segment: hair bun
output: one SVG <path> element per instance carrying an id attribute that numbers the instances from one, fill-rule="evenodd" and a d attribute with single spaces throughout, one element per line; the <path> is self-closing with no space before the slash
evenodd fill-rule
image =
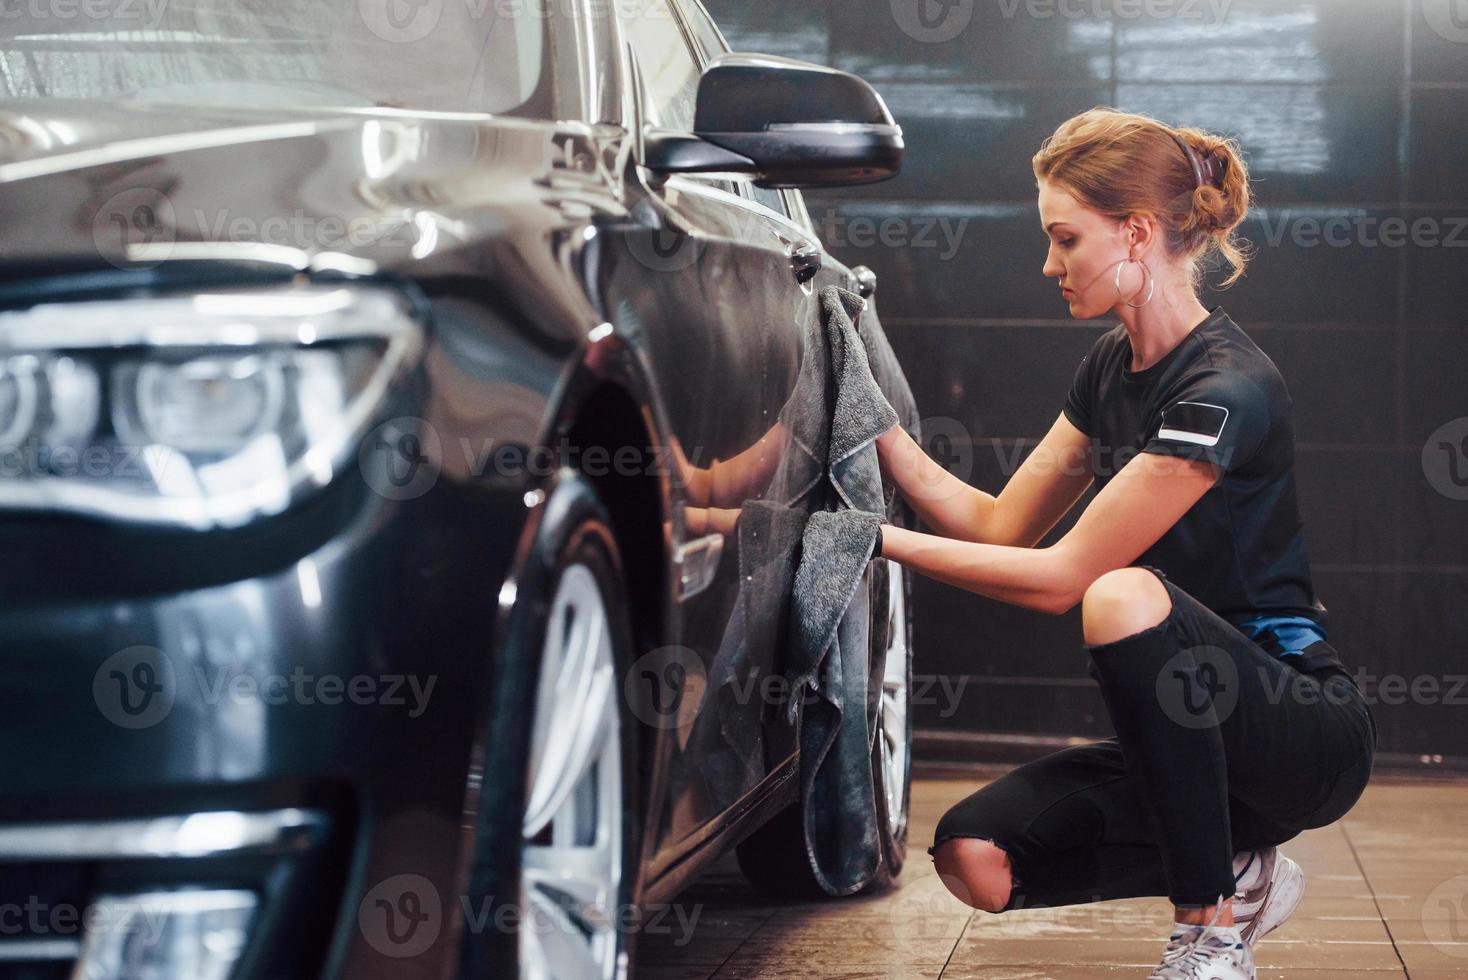
<path id="1" fill-rule="evenodd" d="M 1228 159 L 1218 152 L 1219 147 L 1212 147 L 1204 153 L 1201 160 L 1201 165 L 1206 183 L 1221 189 L 1228 167 Z"/>

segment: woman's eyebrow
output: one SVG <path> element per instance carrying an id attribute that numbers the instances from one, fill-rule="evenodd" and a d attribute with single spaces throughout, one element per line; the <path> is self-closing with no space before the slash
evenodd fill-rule
<path id="1" fill-rule="evenodd" d="M 1067 223 L 1060 221 L 1054 221 L 1045 226 L 1047 233 L 1052 231 L 1057 225 L 1062 225 Z"/>

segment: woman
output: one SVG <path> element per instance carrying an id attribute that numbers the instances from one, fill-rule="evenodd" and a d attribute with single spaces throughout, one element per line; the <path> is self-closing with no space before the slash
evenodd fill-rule
<path id="1" fill-rule="evenodd" d="M 1064 122 L 1033 157 L 1041 222 L 1050 241 L 1043 274 L 1055 277 L 1074 318 L 1119 317 L 1082 360 L 1059 418 L 997 498 L 969 486 L 932 461 L 899 425 L 877 441 L 882 466 L 935 535 L 883 525 L 879 553 L 919 573 L 992 598 L 1059 615 L 1081 603 L 1085 649 L 1117 736 L 1025 763 L 954 805 L 940 820 L 930 852 L 948 889 L 969 905 L 992 912 L 1150 895 L 1170 897 L 1177 924 L 1153 978 L 1255 977 L 1251 945 L 1292 913 L 1303 892 L 1303 873 L 1276 845 L 1346 814 L 1365 788 L 1375 748 L 1375 721 L 1329 641 L 1325 608 L 1315 597 L 1294 490 L 1292 401 L 1274 364 L 1223 311 L 1198 302 L 1199 262 L 1215 252 L 1242 275 L 1246 257 L 1232 234 L 1250 205 L 1246 168 L 1233 142 L 1193 128 L 1175 129 L 1146 117 L 1097 108 Z M 1099 491 L 1071 530 L 1050 547 L 1034 547 L 1094 481 Z"/>

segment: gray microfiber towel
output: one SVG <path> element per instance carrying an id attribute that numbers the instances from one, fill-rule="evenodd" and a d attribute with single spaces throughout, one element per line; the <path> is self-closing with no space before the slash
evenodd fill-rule
<path id="1" fill-rule="evenodd" d="M 823 685 L 816 678 L 839 620 L 861 578 L 875 545 L 876 531 L 885 518 L 884 492 L 874 439 L 900 421 L 869 369 L 864 345 L 851 318 L 865 305 L 858 295 L 831 285 L 820 293 L 821 318 L 832 369 L 828 384 L 832 411 L 825 470 L 833 496 L 825 512 L 813 515 L 805 530 L 800 569 L 796 577 L 795 610 L 786 675 L 798 692 L 805 683 L 820 691 Z"/>
<path id="2" fill-rule="evenodd" d="M 751 703 L 761 679 L 779 673 L 777 658 L 786 645 L 794 583 L 808 513 L 773 501 L 753 500 L 744 502 L 737 526 L 740 586 L 732 616 L 710 668 L 707 691 L 713 702 L 700 705 L 689 737 L 699 762 L 701 781 L 715 810 L 724 811 L 738 802 L 765 774 L 764 717 Z"/>
<path id="3" fill-rule="evenodd" d="M 882 349 L 890 352 L 872 315 L 869 341 L 864 341 L 852 318 L 861 316 L 867 304 L 856 294 L 831 286 L 821 291 L 820 305 L 832 370 L 833 410 L 827 457 L 828 507 L 811 515 L 803 533 L 801 555 L 795 581 L 786 674 L 793 692 L 791 706 L 800 708 L 800 759 L 801 803 L 806 850 L 813 876 L 827 895 L 845 895 L 859 890 L 871 881 L 881 864 L 870 753 L 872 745 L 868 686 L 872 675 L 870 590 L 867 572 L 879 525 L 886 519 L 886 500 L 874 439 L 902 421 L 874 377 L 868 361 L 868 344 L 880 338 Z M 817 697 L 802 696 L 808 687 Z"/>
<path id="4" fill-rule="evenodd" d="M 836 404 L 832 418 L 829 450 L 830 480 L 847 507 L 884 514 L 883 488 L 876 451 L 872 444 L 876 437 L 901 421 L 879 387 L 870 369 L 865 347 L 851 317 L 861 313 L 863 301 L 858 295 L 829 285 L 822 292 L 820 298 L 835 379 Z"/>
<path id="5" fill-rule="evenodd" d="M 870 562 L 876 536 L 895 491 L 884 492 L 874 439 L 896 423 L 917 436 L 917 417 L 911 394 L 871 307 L 857 295 L 833 286 L 821 290 L 815 316 L 806 324 L 804 355 L 791 397 L 778 415 L 788 437 L 764 499 L 743 501 L 737 528 L 740 586 L 733 617 L 710 669 L 706 696 L 714 700 L 698 710 L 690 737 L 700 759 L 703 784 L 717 809 L 734 805 L 764 774 L 763 720 L 747 701 L 751 680 L 767 673 L 784 674 L 786 721 L 799 725 L 801 798 L 806 853 L 817 882 L 831 896 L 856 892 L 873 878 L 881 859 L 870 758 L 872 742 L 868 687 L 875 668 L 870 655 Z M 875 378 L 868 352 L 873 352 L 887 380 L 887 388 Z M 898 399 L 900 413 L 883 391 Z"/>
<path id="6" fill-rule="evenodd" d="M 880 326 L 875 305 L 875 296 L 865 299 L 866 306 L 864 314 L 857 317 L 856 326 L 866 350 L 868 362 L 874 379 L 899 417 L 903 428 L 918 442 L 922 441 L 920 418 L 913 394 L 894 351 L 885 333 Z M 897 492 L 896 485 L 888 480 L 885 503 L 887 512 L 891 511 Z"/>

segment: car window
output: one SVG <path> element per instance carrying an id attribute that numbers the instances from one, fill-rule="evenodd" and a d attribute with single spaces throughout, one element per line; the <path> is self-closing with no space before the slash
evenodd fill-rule
<path id="1" fill-rule="evenodd" d="M 390 107 L 426 110 L 475 111 L 555 119 L 566 107 L 556 104 L 555 91 L 577 92 L 575 79 L 558 78 L 548 39 L 551 17 L 500 13 L 498 6 L 456 3 L 408 6 L 406 20 L 395 3 L 342 3 L 302 0 L 261 3 L 250 0 L 213 0 L 173 4 L 103 4 L 80 18 L 54 4 L 18 4 L 0 20 L 0 96 L 11 99 L 50 98 L 220 106 Z"/>
<path id="2" fill-rule="evenodd" d="M 781 190 L 757 187 L 751 179 L 741 179 L 739 184 L 744 196 L 759 203 L 781 215 L 789 217 L 789 213 Z"/>
<path id="3" fill-rule="evenodd" d="M 721 54 L 727 52 L 729 48 L 721 33 L 699 0 L 677 0 L 696 42 L 702 50 L 705 62 L 709 61 Z"/>
<path id="4" fill-rule="evenodd" d="M 651 125 L 688 132 L 693 130 L 697 86 L 700 70 L 680 26 L 666 0 L 645 0 L 622 12 L 624 32 L 636 58 L 644 89 L 644 123 Z"/>
<path id="5" fill-rule="evenodd" d="M 787 212 L 796 223 L 814 236 L 819 234 L 807 209 L 801 190 L 787 188 L 784 192 L 787 203 Z"/>

